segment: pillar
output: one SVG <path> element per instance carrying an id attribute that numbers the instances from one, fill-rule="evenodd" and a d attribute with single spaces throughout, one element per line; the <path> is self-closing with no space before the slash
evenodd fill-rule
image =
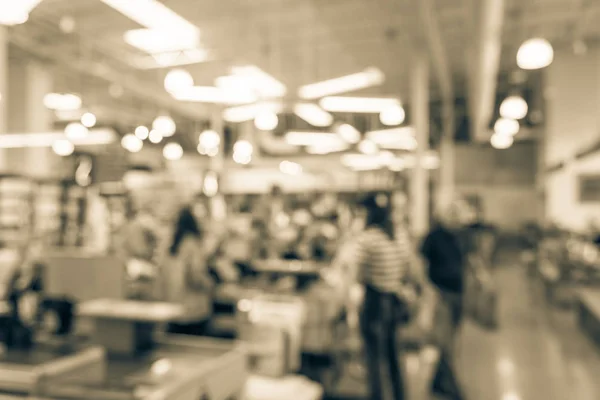
<path id="1" fill-rule="evenodd" d="M 441 164 L 439 172 L 439 182 L 437 204 L 441 206 L 448 205 L 453 201 L 455 194 L 455 145 L 454 141 L 455 125 L 453 109 L 454 105 L 449 100 L 445 100 L 443 106 L 443 133 L 440 145 L 440 154 Z"/>
<path id="2" fill-rule="evenodd" d="M 425 235 L 429 227 L 429 221 L 430 217 L 429 208 L 430 203 L 429 184 L 429 173 L 423 166 L 422 160 L 429 148 L 429 64 L 425 52 L 416 49 L 413 61 L 411 73 L 411 105 L 412 119 L 418 144 L 416 152 L 416 161 L 411 180 L 410 191 L 411 201 L 410 199 L 411 221 L 413 233 L 418 237 Z"/>
<path id="3" fill-rule="evenodd" d="M 225 161 L 225 150 L 224 123 L 222 115 L 222 111 L 220 107 L 215 107 L 211 115 L 211 129 L 218 133 L 221 139 L 219 147 L 219 151 L 217 155 L 210 158 L 209 169 L 217 174 L 219 185 L 221 185 Z M 215 220 L 223 220 L 226 216 L 226 202 L 220 186 L 218 193 L 211 200 L 211 205 L 212 215 Z"/>
<path id="4" fill-rule="evenodd" d="M 7 127 L 7 101 L 8 97 L 7 93 L 8 73 L 8 49 L 7 32 L 5 27 L 0 26 L 0 134 L 6 133 Z M 4 150 L 0 148 L 0 171 L 4 171 L 6 168 L 6 159 Z"/>
<path id="5" fill-rule="evenodd" d="M 51 132 L 53 123 L 52 112 L 43 105 L 43 97 L 53 89 L 53 82 L 51 73 L 43 64 L 26 59 L 16 59 L 9 62 L 10 79 L 8 83 L 8 95 L 7 108 L 8 112 L 7 127 L 8 133 L 30 133 Z M 57 159 L 49 148 L 41 148 L 33 147 L 24 149 L 9 149 L 7 160 L 7 167 L 10 171 L 34 177 L 48 177 L 52 172 L 57 170 L 52 163 Z"/>

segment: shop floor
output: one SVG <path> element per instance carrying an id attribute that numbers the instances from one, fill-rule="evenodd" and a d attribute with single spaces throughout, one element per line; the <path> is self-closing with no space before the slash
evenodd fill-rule
<path id="1" fill-rule="evenodd" d="M 30 350 L 8 350 L 0 355 L 0 363 L 6 363 L 30 366 L 35 366 L 55 361 L 63 357 L 71 355 L 82 349 L 70 347 L 69 348 L 61 347 L 53 347 L 39 346 L 41 347 L 36 347 Z"/>

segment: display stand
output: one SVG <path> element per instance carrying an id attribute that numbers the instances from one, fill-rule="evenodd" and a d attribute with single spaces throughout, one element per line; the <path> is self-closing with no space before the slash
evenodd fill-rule
<path id="1" fill-rule="evenodd" d="M 6 244 L 23 244 L 27 242 L 31 236 L 32 230 L 33 212 L 32 205 L 33 183 L 30 179 L 16 175 L 0 175 L 0 241 Z"/>

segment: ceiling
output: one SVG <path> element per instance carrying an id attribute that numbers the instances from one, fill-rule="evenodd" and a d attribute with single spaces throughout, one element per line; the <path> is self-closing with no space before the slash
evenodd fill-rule
<path id="1" fill-rule="evenodd" d="M 365 94 L 398 96 L 409 103 L 410 91 L 410 63 L 419 29 L 419 0 L 176 0 L 161 0 L 164 4 L 197 26 L 202 31 L 202 43 L 209 55 L 209 61 L 185 67 L 193 74 L 197 85 L 211 85 L 216 77 L 227 73 L 232 65 L 255 64 L 285 83 L 292 95 L 300 85 L 357 72 L 371 65 L 380 68 L 386 75 L 385 85 L 361 92 Z M 56 90 L 81 92 L 86 102 L 113 112 L 124 124 L 138 124 L 163 110 L 168 111 L 181 121 L 196 121 L 206 117 L 211 111 L 210 106 L 177 102 L 163 90 L 164 69 L 139 70 L 134 65 L 141 52 L 123 42 L 124 31 L 141 27 L 99 0 L 45 0 L 33 11 L 29 23 L 9 29 L 12 42 L 23 54 L 33 55 L 53 63 Z M 516 69 L 515 56 L 519 43 L 533 35 L 545 36 L 556 46 L 571 46 L 581 38 L 590 44 L 600 39 L 600 2 L 592 0 L 504 0 L 505 4 L 500 73 L 504 77 Z M 472 62 L 466 55 L 471 33 L 472 0 L 432 0 L 456 96 L 465 97 L 469 67 Z M 59 26 L 63 16 L 73 17 L 76 29 L 70 34 L 63 33 Z M 433 99 L 441 97 L 439 87 L 432 72 L 431 95 Z M 132 114 L 139 122 L 130 121 Z"/>

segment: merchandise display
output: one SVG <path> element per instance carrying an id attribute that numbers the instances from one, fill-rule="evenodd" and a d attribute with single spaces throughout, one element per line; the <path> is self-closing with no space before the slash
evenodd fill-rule
<path id="1" fill-rule="evenodd" d="M 12 175 L 0 176 L 0 240 L 5 243 L 10 244 L 23 244 L 27 242 L 31 236 L 32 232 L 33 212 L 31 205 L 34 187 L 32 180 L 23 177 Z"/>

